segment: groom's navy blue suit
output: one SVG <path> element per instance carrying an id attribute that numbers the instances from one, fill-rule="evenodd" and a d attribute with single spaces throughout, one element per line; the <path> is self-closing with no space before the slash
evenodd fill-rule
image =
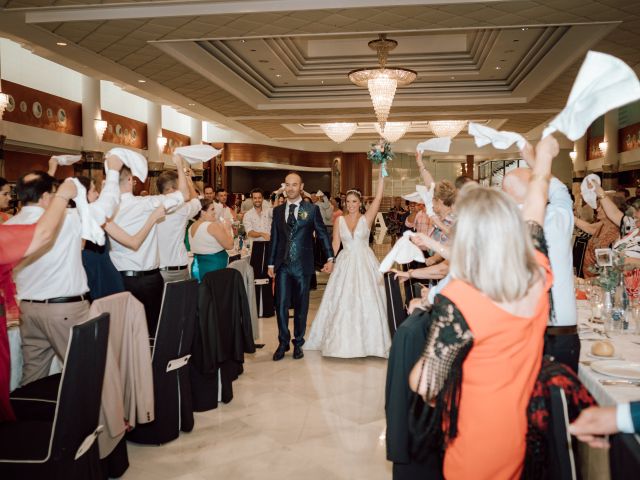
<path id="1" fill-rule="evenodd" d="M 310 281 L 314 271 L 314 259 L 313 236 L 314 230 L 328 258 L 334 257 L 331 242 L 318 207 L 311 203 L 300 201 L 293 216 L 288 216 L 287 203 L 274 208 L 271 230 L 271 248 L 268 265 L 273 266 L 276 275 L 275 282 L 275 299 L 280 345 L 286 347 L 291 339 L 288 317 L 290 306 L 294 307 L 294 346 L 301 347 L 304 343 L 309 300 Z M 290 204 L 291 208 L 296 204 Z"/>

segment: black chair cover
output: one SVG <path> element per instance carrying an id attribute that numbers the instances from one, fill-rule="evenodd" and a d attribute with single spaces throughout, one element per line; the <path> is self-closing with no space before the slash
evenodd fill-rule
<path id="1" fill-rule="evenodd" d="M 609 457 L 611 480 L 624 480 L 638 477 L 640 473 L 640 444 L 634 434 L 618 434 L 610 437 L 610 444 Z"/>
<path id="2" fill-rule="evenodd" d="M 53 419 L 19 417 L 16 422 L 3 422 L 0 426 L 0 478 L 86 480 L 105 478 L 100 462 L 97 442 L 95 442 L 76 460 L 78 450 L 85 440 L 94 435 L 98 425 L 99 414 L 108 340 L 109 314 L 104 314 L 72 328 L 63 371 L 61 375 Z M 28 412 L 18 406 L 22 401 L 15 397 L 11 401 L 23 415 Z"/>
<path id="3" fill-rule="evenodd" d="M 384 276 L 385 291 L 387 300 L 387 315 L 389 328 L 392 338 L 395 333 L 399 325 L 404 321 L 407 316 L 403 303 L 399 282 L 395 277 L 394 272 L 386 272 Z"/>
<path id="4" fill-rule="evenodd" d="M 180 430 L 191 431 L 194 424 L 190 382 L 188 372 L 188 363 L 179 363 L 178 360 L 190 355 L 196 318 L 198 284 L 196 280 L 165 283 L 162 305 L 152 355 L 152 360 L 154 391 L 155 421 L 138 425 L 126 436 L 130 441 L 146 444 L 162 444 L 178 438 Z M 176 362 L 180 367 L 168 371 L 170 362 Z"/>
<path id="5" fill-rule="evenodd" d="M 252 245 L 250 263 L 254 272 L 255 287 L 257 308 L 259 317 L 271 317 L 275 314 L 273 288 L 273 280 L 268 277 L 267 270 L 270 242 L 258 242 L 254 241 Z"/>
<path id="6" fill-rule="evenodd" d="M 569 422 L 568 409 L 564 392 L 561 387 L 553 386 L 549 386 L 551 407 L 549 428 L 550 454 L 551 461 L 550 464 L 550 479 L 574 480 L 577 478 L 576 465 L 571 438 L 568 434 L 567 427 Z"/>

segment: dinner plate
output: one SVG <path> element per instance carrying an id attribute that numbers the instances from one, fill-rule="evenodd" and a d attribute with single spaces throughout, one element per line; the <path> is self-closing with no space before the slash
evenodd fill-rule
<path id="1" fill-rule="evenodd" d="M 621 360 L 602 360 L 591 363 L 591 368 L 595 371 L 604 375 L 620 378 L 635 380 L 640 380 L 640 362 L 632 362 Z"/>

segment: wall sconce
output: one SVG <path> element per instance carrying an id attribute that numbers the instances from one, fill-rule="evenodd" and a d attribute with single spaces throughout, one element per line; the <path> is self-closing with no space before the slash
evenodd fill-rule
<path id="1" fill-rule="evenodd" d="M 599 148 L 603 155 L 604 156 L 606 156 L 607 151 L 608 147 L 608 143 L 607 141 L 603 141 L 598 144 Z"/>
<path id="2" fill-rule="evenodd" d="M 0 91 L 0 119 L 2 119 L 3 114 L 6 108 L 9 103 L 9 95 Z"/>
<path id="3" fill-rule="evenodd" d="M 163 153 L 168 141 L 166 137 L 160 136 L 159 136 L 157 140 L 160 153 Z"/>
<path id="4" fill-rule="evenodd" d="M 577 153 L 574 149 L 573 151 L 569 152 L 569 156 L 574 163 L 577 158 Z"/>
<path id="5" fill-rule="evenodd" d="M 95 119 L 94 122 L 94 127 L 99 141 L 100 140 L 101 141 L 107 128 L 107 121 L 99 119 Z"/>

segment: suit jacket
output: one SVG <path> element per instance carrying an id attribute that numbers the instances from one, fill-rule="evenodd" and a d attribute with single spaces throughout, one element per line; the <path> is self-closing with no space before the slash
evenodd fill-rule
<path id="1" fill-rule="evenodd" d="M 316 205 L 308 202 L 301 201 L 297 214 L 297 222 L 293 228 L 289 227 L 285 219 L 286 203 L 275 208 L 273 212 L 273 219 L 271 229 L 271 248 L 268 265 L 273 265 L 276 273 L 281 265 L 288 263 L 290 271 L 295 274 L 310 275 L 314 274 L 313 232 L 315 232 L 328 258 L 334 257 L 331 242 L 319 209 Z"/>
<path id="2" fill-rule="evenodd" d="M 259 330 L 258 315 L 255 289 L 254 272 L 252 267 L 247 259 L 240 259 L 242 260 L 237 260 L 229 264 L 228 268 L 237 270 L 241 273 L 245 288 L 250 311 L 252 331 L 253 331 L 253 339 L 257 341 Z"/>
<path id="3" fill-rule="evenodd" d="M 640 401 L 630 402 L 630 408 L 634 426 L 634 429 L 636 434 L 640 434 Z"/>

